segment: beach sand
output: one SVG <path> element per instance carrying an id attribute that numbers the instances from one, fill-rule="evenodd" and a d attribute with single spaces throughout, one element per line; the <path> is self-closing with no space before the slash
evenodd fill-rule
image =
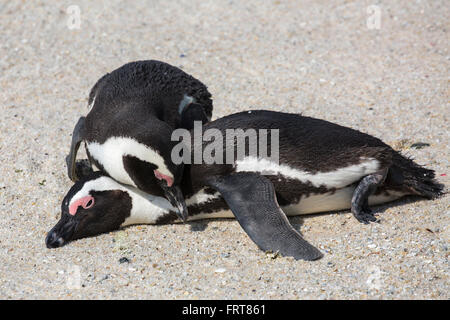
<path id="1" fill-rule="evenodd" d="M 149 59 L 161 60 L 181 68 L 207 85 L 214 98 L 214 119 L 241 110 L 266 109 L 298 113 L 328 120 L 372 134 L 435 171 L 439 181 L 448 185 L 450 172 L 449 155 L 449 80 L 450 58 L 449 46 L 450 8 L 447 1 L 284 1 L 136 1 L 132 3 L 115 1 L 60 1 L 54 4 L 42 1 L 5 1 L 0 4 L 0 196 L 0 299 L 449 299 L 449 195 L 433 200 L 404 199 L 375 208 L 382 223 L 362 225 L 347 211 L 290 219 L 295 228 L 324 253 L 324 258 L 315 262 L 296 261 L 292 258 L 268 256 L 257 248 L 235 220 L 220 220 L 158 226 L 144 225 L 73 242 L 59 249 L 46 249 L 44 241 L 46 234 L 59 218 L 61 201 L 71 185 L 66 173 L 65 158 L 69 151 L 72 130 L 79 116 L 87 114 L 88 91 L 102 75 L 130 61 Z M 418 142 L 429 143 L 427 147 L 417 149 L 410 146 Z"/>

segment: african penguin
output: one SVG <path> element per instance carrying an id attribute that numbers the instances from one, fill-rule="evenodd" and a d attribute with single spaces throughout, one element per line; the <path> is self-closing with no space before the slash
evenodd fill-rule
<path id="1" fill-rule="evenodd" d="M 89 95 L 89 112 L 86 117 L 81 117 L 74 128 L 70 153 L 66 159 L 70 179 L 74 181 L 78 179 L 75 166 L 77 151 L 81 142 L 84 141 L 88 157 L 92 166 L 99 169 L 119 182 L 129 185 L 151 194 L 166 196 L 173 205 L 177 207 L 180 218 L 186 219 L 187 212 L 179 185 L 182 173 L 182 165 L 174 165 L 171 160 L 171 151 L 174 144 L 170 139 L 173 129 L 181 127 L 190 129 L 194 120 L 204 123 L 211 119 L 212 107 L 211 95 L 204 84 L 181 70 L 164 62 L 150 60 L 128 63 L 102 77 L 94 86 Z"/>
<path id="2" fill-rule="evenodd" d="M 226 134 L 228 129 L 279 129 L 279 161 L 276 163 L 265 158 L 249 157 L 249 147 L 241 158 L 235 158 L 233 164 L 197 164 L 185 165 L 181 188 L 190 213 L 189 220 L 208 218 L 235 217 L 248 235 L 262 250 L 275 252 L 298 259 L 313 260 L 320 258 L 322 253 L 303 239 L 289 223 L 285 216 L 349 209 L 359 221 L 365 223 L 376 220 L 368 206 L 392 201 L 406 195 L 417 195 L 432 199 L 442 194 L 443 186 L 435 180 L 433 171 L 422 167 L 399 153 L 375 137 L 329 122 L 299 115 L 269 111 L 252 111 L 233 114 L 203 125 L 203 130 L 216 129 Z M 47 235 L 46 242 L 49 248 L 58 247 L 71 240 L 111 231 L 130 224 L 151 223 L 168 223 L 177 220 L 176 209 L 164 198 L 157 195 L 146 194 L 133 187 L 123 185 L 100 173 L 88 173 L 80 168 L 87 175 L 72 187 L 63 201 L 61 220 Z M 207 146 L 209 142 L 203 141 L 203 147 Z"/>

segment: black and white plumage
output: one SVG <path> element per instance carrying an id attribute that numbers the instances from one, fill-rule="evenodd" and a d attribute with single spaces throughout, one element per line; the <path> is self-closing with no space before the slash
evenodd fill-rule
<path id="1" fill-rule="evenodd" d="M 91 90 L 88 101 L 90 110 L 86 117 L 81 117 L 74 129 L 71 148 L 67 161 L 69 178 L 74 181 L 78 180 L 75 164 L 76 154 L 81 142 L 85 142 L 87 153 L 91 164 L 119 182 L 135 187 L 151 194 L 164 195 L 177 207 L 181 217 L 185 218 L 187 214 L 181 192 L 178 187 L 182 173 L 182 166 L 174 165 L 171 160 L 171 151 L 174 144 L 170 139 L 173 129 L 181 127 L 189 128 L 194 120 L 205 122 L 210 120 L 212 113 L 212 104 L 211 95 L 204 84 L 174 66 L 158 61 L 137 61 L 125 65 L 102 77 Z"/>
<path id="2" fill-rule="evenodd" d="M 252 240 L 263 250 L 270 250 L 299 259 L 313 260 L 321 257 L 321 253 L 305 241 L 289 223 L 285 214 L 294 215 L 346 209 L 350 208 L 357 219 L 365 223 L 375 220 L 368 206 L 391 201 L 406 195 L 417 195 L 433 199 L 441 194 L 443 186 L 436 182 L 433 171 L 422 167 L 394 150 L 379 139 L 352 129 L 325 121 L 298 115 L 268 111 L 239 112 L 205 124 L 203 130 L 214 128 L 224 132 L 228 129 L 279 129 L 279 164 L 268 160 L 251 157 L 246 154 L 231 165 L 207 164 L 185 165 L 181 186 L 192 220 L 196 219 L 235 216 Z M 100 173 L 91 173 L 83 180 L 76 183 L 63 201 L 61 221 L 52 229 L 47 238 L 47 246 L 56 247 L 69 240 L 94 235 L 92 229 L 78 227 L 78 219 L 92 220 L 92 224 L 98 225 L 97 233 L 107 232 L 127 225 L 141 223 L 167 223 L 177 220 L 174 208 L 162 197 L 143 193 L 137 189 L 120 184 Z M 120 200 L 111 199 L 110 207 L 124 208 L 121 212 L 106 210 L 106 215 L 100 216 L 94 212 L 105 209 L 85 205 L 99 193 L 112 191 L 121 194 Z M 67 224 L 77 225 L 70 234 L 61 232 Z M 102 224 L 102 220 L 115 221 L 114 229 L 110 222 Z M 272 175 L 261 175 L 269 171 Z M 106 193 L 102 197 L 109 197 Z"/>

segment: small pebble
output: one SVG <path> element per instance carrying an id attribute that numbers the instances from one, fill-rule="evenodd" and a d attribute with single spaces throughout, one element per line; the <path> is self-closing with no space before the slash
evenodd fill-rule
<path id="1" fill-rule="evenodd" d="M 126 263 L 130 263 L 130 260 L 128 258 L 124 257 L 123 257 L 119 259 L 119 263 L 121 264 Z"/>
<path id="2" fill-rule="evenodd" d="M 422 149 L 422 148 L 430 146 L 430 144 L 428 143 L 420 142 L 416 142 L 418 143 L 414 143 L 409 147 L 417 149 Z"/>

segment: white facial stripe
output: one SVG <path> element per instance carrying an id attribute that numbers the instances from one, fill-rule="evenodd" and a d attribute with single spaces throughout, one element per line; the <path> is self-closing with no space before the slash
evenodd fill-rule
<path id="1" fill-rule="evenodd" d="M 96 142 L 88 143 L 87 147 L 92 157 L 95 158 L 114 179 L 122 183 L 128 184 L 137 187 L 126 171 L 123 165 L 123 156 L 128 155 L 133 156 L 141 160 L 153 163 L 158 166 L 158 171 L 172 178 L 173 178 L 173 174 L 169 171 L 164 162 L 164 160 L 157 151 L 128 137 L 110 137 L 103 145 Z"/>
<path id="2" fill-rule="evenodd" d="M 84 197 L 89 195 L 91 191 L 100 191 L 119 190 L 127 192 L 130 196 L 132 200 L 132 208 L 129 216 L 121 226 L 140 223 L 155 223 L 157 219 L 170 211 L 175 211 L 167 199 L 147 194 L 135 188 L 120 184 L 108 177 L 102 176 L 100 178 L 86 182 L 82 188 L 74 195 L 70 201 L 69 206 L 76 201 Z"/>
<path id="3" fill-rule="evenodd" d="M 87 181 L 79 191 L 74 195 L 70 201 L 69 206 L 76 201 L 89 195 L 91 190 L 98 191 L 121 190 L 128 191 L 123 186 L 119 184 L 115 181 L 110 178 L 104 176 L 94 180 Z"/>
<path id="4" fill-rule="evenodd" d="M 340 168 L 334 171 L 326 172 L 320 172 L 313 174 L 307 172 L 292 168 L 286 165 L 277 164 L 263 158 L 259 159 L 255 157 L 248 157 L 236 162 L 236 171 L 265 172 L 270 172 L 274 174 L 279 174 L 289 178 L 298 180 L 304 183 L 310 183 L 316 187 L 324 186 L 328 188 L 341 188 L 357 181 L 367 175 L 376 172 L 379 168 L 379 161 L 371 158 L 365 159 L 359 164 L 349 166 Z"/>
<path id="5" fill-rule="evenodd" d="M 186 106 L 190 105 L 191 103 L 195 102 L 195 99 L 192 97 L 185 94 L 179 105 L 178 110 L 179 114 L 181 115 Z"/>

